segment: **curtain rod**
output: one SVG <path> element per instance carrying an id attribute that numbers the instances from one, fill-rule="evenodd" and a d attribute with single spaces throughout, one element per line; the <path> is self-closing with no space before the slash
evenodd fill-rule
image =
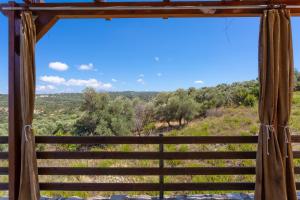
<path id="1" fill-rule="evenodd" d="M 265 9 L 270 7 L 270 5 L 243 5 L 237 6 L 239 5 L 235 6 L 158 6 L 120 6 L 102 7 L 88 6 L 90 7 L 68 6 L 61 6 L 49 7 L 45 6 L 41 7 L 35 6 L 30 6 L 26 9 L 33 11 L 49 11 L 70 10 L 122 10 L 175 10 L 202 9 L 220 10 L 239 9 Z M 0 9 L 8 11 L 18 11 L 25 10 L 25 7 L 6 7 L 4 6 Z M 300 5 L 286 5 L 285 7 L 289 9 L 298 8 L 300 8 Z M 278 8 L 282 7 L 282 5 L 272 5 L 272 8 Z"/>

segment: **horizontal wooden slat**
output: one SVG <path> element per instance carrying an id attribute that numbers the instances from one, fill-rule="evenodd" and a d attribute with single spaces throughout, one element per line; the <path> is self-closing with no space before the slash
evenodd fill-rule
<path id="1" fill-rule="evenodd" d="M 160 188 L 160 184 L 136 183 L 132 184 L 128 183 L 40 183 L 41 190 L 74 191 L 158 191 Z M 163 187 L 165 191 L 185 191 L 183 190 L 190 191 L 205 191 L 216 190 L 220 191 L 231 190 L 254 190 L 255 186 L 255 183 L 243 182 L 238 183 L 165 183 Z M 296 184 L 297 190 L 300 190 L 300 184 L 298 181 Z"/>
<path id="2" fill-rule="evenodd" d="M 64 191 L 156 191 L 160 189 L 160 185 L 158 184 L 137 183 L 133 184 L 125 183 L 126 184 L 118 183 L 103 183 L 105 184 L 97 183 L 40 183 L 41 190 Z M 164 188 L 166 192 L 167 191 L 194 190 L 220 190 L 254 190 L 255 183 L 179 183 L 175 184 L 165 184 Z M 8 183 L 0 183 L 0 191 L 8 190 Z M 296 183 L 297 190 L 300 190 L 300 183 Z"/>
<path id="3" fill-rule="evenodd" d="M 64 191 L 152 191 L 159 190 L 159 184 L 141 183 L 40 183 L 40 188 L 41 190 Z"/>
<path id="4" fill-rule="evenodd" d="M 155 160 L 159 159 L 170 160 L 183 160 L 204 159 L 256 159 L 256 152 L 166 152 L 162 153 L 156 152 L 37 152 L 37 158 L 40 159 L 125 159 L 148 160 Z"/>
<path id="5" fill-rule="evenodd" d="M 0 183 L 0 192 L 2 190 L 3 191 L 8 190 L 8 183 Z"/>
<path id="6" fill-rule="evenodd" d="M 291 137 L 292 143 L 300 143 L 300 136 L 298 132 L 297 135 L 292 135 Z"/>
<path id="7" fill-rule="evenodd" d="M 207 167 L 173 168 L 162 168 L 164 169 L 156 168 L 79 168 L 57 167 L 42 167 L 38 170 L 40 175 L 216 175 L 221 174 L 225 175 L 244 174 L 255 174 L 255 167 Z"/>
<path id="8" fill-rule="evenodd" d="M 63 167 L 38 167 L 38 175 L 245 175 L 243 174 L 254 175 L 255 173 L 255 167 L 194 167 L 184 168 L 180 167 L 174 168 L 162 168 L 164 169 L 156 168 L 97 168 L 83 168 L 77 167 L 79 168 Z M 3 168 L 3 166 L 0 170 L 0 175 L 8 175 L 8 168 Z M 300 167 L 295 167 L 294 170 L 295 174 L 300 174 Z"/>
<path id="9" fill-rule="evenodd" d="M 157 191 L 161 188 L 160 184 L 152 183 L 154 184 L 146 183 L 131 183 L 133 184 L 127 183 L 40 183 L 41 190 L 46 190 L 69 191 Z M 205 191 L 212 190 L 254 190 L 254 183 L 171 183 L 165 183 L 163 187 L 165 191 L 179 191 L 188 190 L 186 191 L 201 190 Z"/>
<path id="10" fill-rule="evenodd" d="M 299 159 L 300 157 L 300 151 L 293 151 L 293 158 L 295 159 Z"/>
<path id="11" fill-rule="evenodd" d="M 257 143 L 257 136 L 183 136 L 171 137 L 167 136 L 163 137 L 153 136 L 146 136 L 140 137 L 130 136 L 126 137 L 118 136 L 99 137 L 95 136 L 86 137 L 80 136 L 36 136 L 36 143 L 45 144 L 206 144 L 229 143 Z"/>
<path id="12" fill-rule="evenodd" d="M 166 160 L 187 160 L 192 159 L 190 160 L 197 159 L 256 159 L 256 152 L 166 152 L 162 153 L 156 152 L 37 152 L 37 158 L 40 159 L 127 159 L 148 160 L 146 159 L 153 160 L 163 159 Z M 0 160 L 8 160 L 8 152 L 0 152 Z M 294 151 L 293 154 L 295 159 L 300 159 L 300 151 Z"/>
<path id="13" fill-rule="evenodd" d="M 256 152 L 252 151 L 246 152 L 236 152 L 230 151 L 232 152 L 166 152 L 162 153 L 156 152 L 37 152 L 37 158 L 40 159 L 124 159 L 147 160 L 156 160 L 160 159 L 167 160 L 183 160 L 206 159 L 256 159 Z M 300 159 L 300 151 L 293 151 L 293 155 L 295 159 Z M 2 159 L 7 159 L 7 153 L 2 153 L 4 158 Z M 0 160 L 1 158 L 1 152 L 0 154 Z"/>
<path id="14" fill-rule="evenodd" d="M 295 167 L 294 170 L 295 175 L 296 174 L 300 174 L 300 167 Z"/>
<path id="15" fill-rule="evenodd" d="M 158 137 L 154 136 L 152 137 L 148 136 L 138 137 L 131 136 L 125 137 L 109 137 L 93 136 L 89 137 L 79 136 L 36 136 L 36 143 L 45 144 L 162 144 L 214 144 L 221 143 L 219 144 L 230 143 L 234 144 L 253 143 L 257 143 L 258 136 L 187 136 L 167 137 L 169 136 L 163 137 Z M 300 143 L 300 135 L 292 135 L 292 143 Z M 8 136 L 0 136 L 0 144 L 8 144 Z"/>
<path id="16" fill-rule="evenodd" d="M 240 175 L 244 174 L 255 175 L 255 167 L 200 167 L 180 168 L 182 167 L 174 168 L 166 168 L 162 169 L 158 168 L 102 168 L 83 168 L 59 167 L 39 167 L 38 170 L 39 175 Z M 8 175 L 8 168 L 4 167 L 0 167 L 0 175 Z M 296 174 L 300 174 L 300 167 L 295 167 L 294 172 Z"/>
<path id="17" fill-rule="evenodd" d="M 182 190 L 189 191 L 200 190 L 205 191 L 216 190 L 220 191 L 233 190 L 254 190 L 255 184 L 253 183 L 245 182 L 242 182 L 238 183 L 179 183 L 165 184 L 164 186 L 164 190 L 167 191 L 184 191 Z"/>
<path id="18" fill-rule="evenodd" d="M 7 144 L 8 142 L 8 137 L 6 136 L 0 136 L 0 144 Z"/>
<path id="19" fill-rule="evenodd" d="M 8 159 L 8 152 L 0 152 L 0 160 L 4 160 Z"/>
<path id="20" fill-rule="evenodd" d="M 8 173 L 8 168 L 6 167 L 0 167 L 0 175 L 7 175 Z"/>

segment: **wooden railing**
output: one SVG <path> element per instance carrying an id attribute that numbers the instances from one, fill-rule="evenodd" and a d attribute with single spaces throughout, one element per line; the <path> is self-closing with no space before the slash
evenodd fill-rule
<path id="1" fill-rule="evenodd" d="M 254 182 L 248 182 L 192 183 L 164 183 L 164 176 L 181 175 L 255 175 L 255 167 L 179 167 L 173 168 L 164 166 L 164 160 L 203 160 L 208 159 L 212 160 L 219 159 L 256 159 L 256 151 L 250 151 L 245 152 L 239 151 L 213 152 L 164 152 L 164 144 L 257 144 L 257 136 L 207 136 L 191 137 L 193 136 L 167 137 L 158 136 L 152 137 L 91 137 L 37 136 L 36 139 L 37 144 L 112 144 L 156 144 L 160 146 L 157 152 L 73 152 L 45 151 L 37 152 L 37 159 L 123 159 L 146 160 L 159 160 L 159 167 L 137 168 L 138 167 L 116 168 L 104 168 L 78 167 L 74 168 L 70 167 L 38 167 L 38 174 L 51 176 L 54 175 L 105 175 L 160 176 L 159 183 L 54 183 L 40 183 L 41 190 L 76 191 L 160 191 L 161 198 L 164 191 L 188 191 L 195 190 L 199 191 L 218 190 L 254 190 Z M 0 160 L 8 159 L 8 152 L 0 152 Z M 8 168 L 2 167 L 0 170 L 0 175 L 8 175 Z M 300 143 L 300 136 L 292 136 L 292 143 Z M 0 183 L 0 190 L 8 190 L 8 184 L 6 183 Z M 8 144 L 7 137 L 0 137 L 0 144 Z M 294 159 L 300 159 L 300 151 L 293 151 Z M 295 167 L 295 173 L 300 175 L 300 167 Z M 297 189 L 300 189 L 300 183 L 297 183 Z"/>

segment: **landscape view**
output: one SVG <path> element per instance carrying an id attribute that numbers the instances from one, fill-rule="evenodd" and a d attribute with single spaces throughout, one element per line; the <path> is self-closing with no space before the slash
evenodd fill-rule
<path id="1" fill-rule="evenodd" d="M 161 133 L 166 136 L 186 136 L 241 135 L 245 136 L 257 135 L 259 126 L 257 111 L 257 104 L 259 89 L 257 80 L 227 84 L 221 84 L 215 87 L 180 89 L 173 92 L 98 92 L 91 88 L 87 88 L 81 93 L 57 94 L 38 94 L 36 100 L 34 127 L 36 135 L 73 136 L 156 136 Z M 39 166 L 101 167 L 152 167 L 158 165 L 157 161 L 109 160 L 76 160 L 62 161 L 44 160 L 39 162 Z M 66 176 L 40 176 L 41 181 L 70 182 L 105 182 L 109 183 L 126 182 L 157 182 L 158 178 L 154 176 L 74 176 L 70 177 Z M 79 145 L 39 145 L 38 150 L 79 151 L 122 151 L 126 152 L 135 151 L 157 151 L 157 145 L 95 145 L 91 146 Z M 256 151 L 256 144 L 231 145 L 183 145 L 166 145 L 166 151 L 177 151 L 181 152 L 190 151 Z M 172 167 L 184 166 L 189 167 L 212 166 L 216 167 L 229 166 L 255 166 L 254 160 L 218 160 L 180 161 L 173 160 L 165 162 L 167 166 Z M 241 182 L 254 181 L 254 176 L 249 175 L 229 176 L 187 176 L 165 177 L 165 182 Z M 296 71 L 295 76 L 295 92 L 293 100 L 293 107 L 291 121 L 291 128 L 294 134 L 300 133 L 300 73 Z M 1 135 L 7 135 L 7 95 L 1 95 L 0 109 L 1 113 L 0 130 Z M 70 196 L 89 197 L 95 195 L 111 195 L 111 192 L 43 192 L 44 195 L 53 196 Z M 136 195 L 142 194 L 157 195 L 157 192 L 130 192 L 127 194 Z M 7 147 L 2 145 L 0 150 L 5 152 Z M 174 191 L 166 194 L 176 194 Z M 8 163 L 2 163 L 2 167 Z M 196 191 L 192 193 L 200 193 Z"/>
<path id="2" fill-rule="evenodd" d="M 33 126 L 35 136 L 129 136 L 141 137 L 146 136 L 256 136 L 260 126 L 258 115 L 259 84 L 258 79 L 258 49 L 259 17 L 236 18 L 142 19 L 117 19 L 107 20 L 93 19 L 59 20 L 36 45 L 36 97 Z M 38 159 L 38 167 L 107 168 L 159 167 L 159 160 L 77 159 Z M 159 152 L 159 145 L 104 144 L 90 145 L 66 144 L 36 144 L 37 151 L 98 152 Z M 142 176 L 48 175 L 40 175 L 38 180 L 42 183 L 159 183 L 159 176 Z M 300 134 L 300 20 L 293 19 L 295 70 L 294 89 L 290 127 L 293 134 Z M 8 45 L 0 45 L 0 136 L 8 136 Z M 212 152 L 257 151 L 257 144 L 164 144 L 164 152 Z M 251 175 L 206 175 L 164 176 L 164 183 L 208 183 L 255 182 L 255 174 Z M 165 167 L 255 167 L 255 159 L 213 159 L 195 160 L 164 160 Z M 42 196 L 53 197 L 70 197 L 74 196 L 84 198 L 125 194 L 131 196 L 140 195 L 158 196 L 160 192 L 121 192 L 41 191 Z M 219 191 L 184 191 L 172 192 L 166 191 L 165 195 L 242 193 L 251 193 L 255 191 Z M 0 15 L 1 44 L 7 44 L 8 23 L 5 17 Z M 8 176 L 0 174 L 0 182 L 8 183 Z M 7 167 L 9 162 L 0 159 L 0 167 Z M 0 151 L 6 152 L 9 146 L 0 144 Z M 0 192 L 0 198 L 9 196 L 7 191 Z M 296 166 L 300 167 L 300 159 L 294 159 Z M 300 146 L 293 143 L 294 150 L 299 151 Z M 300 182 L 300 175 L 296 175 L 297 181 Z"/>

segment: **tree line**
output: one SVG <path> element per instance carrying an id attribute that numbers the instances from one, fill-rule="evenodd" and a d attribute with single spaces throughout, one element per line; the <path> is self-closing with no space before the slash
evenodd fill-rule
<path id="1" fill-rule="evenodd" d="M 64 135 L 68 134 L 85 135 L 148 135 L 162 130 L 158 130 L 159 127 L 167 127 L 160 124 L 163 123 L 172 128 L 183 127 L 191 121 L 195 119 L 205 117 L 216 109 L 223 106 L 227 107 L 236 106 L 254 106 L 257 102 L 259 89 L 257 80 L 229 84 L 221 84 L 214 87 L 206 87 L 198 89 L 192 87 L 186 90 L 180 89 L 173 92 L 117 92 L 99 93 L 90 88 L 85 90 L 84 93 L 38 95 L 36 101 L 34 126 L 37 135 Z M 7 118 L 7 95 L 0 95 L 0 135 L 8 135 Z M 300 91 L 300 72 L 295 69 L 295 90 Z"/>
<path id="2" fill-rule="evenodd" d="M 194 119 L 204 117 L 210 109 L 218 108 L 224 106 L 254 106 L 257 101 L 259 90 L 257 81 L 248 81 L 244 82 L 229 84 L 222 84 L 215 87 L 208 87 L 197 89 L 192 87 L 186 90 L 180 88 L 174 92 L 162 92 L 147 100 L 136 97 L 130 98 L 122 96 L 111 95 L 108 93 L 100 93 L 91 88 L 87 88 L 83 93 L 83 102 L 81 106 L 82 114 L 74 125 L 74 133 L 77 135 L 93 135 L 110 136 L 129 135 L 133 133 L 140 135 L 150 135 L 156 128 L 156 124 L 161 123 L 166 123 L 170 127 L 176 126 L 180 128 L 184 126 Z"/>

